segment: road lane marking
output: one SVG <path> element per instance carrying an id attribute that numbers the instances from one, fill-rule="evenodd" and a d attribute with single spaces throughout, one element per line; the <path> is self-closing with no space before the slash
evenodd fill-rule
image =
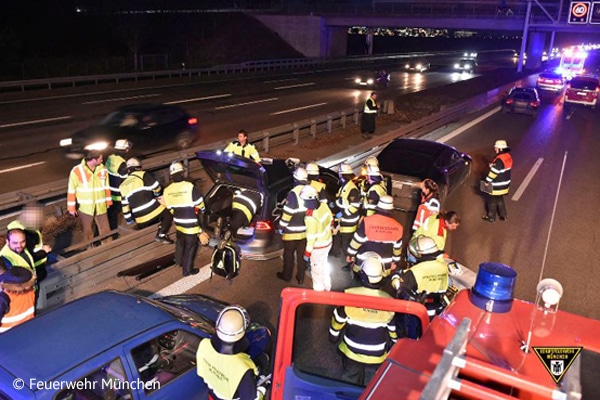
<path id="1" fill-rule="evenodd" d="M 13 123 L 8 124 L 0 125 L 0 128 L 6 128 L 20 126 L 38 124 L 49 122 L 53 122 L 63 120 L 72 119 L 72 116 L 62 116 L 64 117 L 59 117 L 51 118 L 36 120 Z"/>
<path id="2" fill-rule="evenodd" d="M 273 101 L 279 100 L 277 99 L 279 98 L 276 97 L 260 100 L 250 102 L 240 103 L 217 107 L 214 108 L 214 110 L 220 110 L 237 107 L 255 104 Z"/>
<path id="3" fill-rule="evenodd" d="M 185 277 L 183 277 L 177 281 L 163 288 L 147 297 L 153 298 L 164 297 L 168 296 L 181 294 L 186 292 L 210 278 L 211 271 L 210 264 L 208 264 L 201 268 L 198 274 Z"/>
<path id="4" fill-rule="evenodd" d="M 526 176 L 524 180 L 514 194 L 511 199 L 513 201 L 518 201 L 535 175 L 537 171 L 545 159 L 539 157 L 538 159 Z"/>
<path id="5" fill-rule="evenodd" d="M 164 103 L 169 105 L 186 103 L 195 102 L 214 99 L 223 98 L 233 96 L 230 94 L 223 94 L 219 95 L 207 96 L 203 97 L 195 98 L 180 100 L 168 102 Z"/>
<path id="6" fill-rule="evenodd" d="M 0 174 L 5 173 L 11 172 L 23 169 L 28 168 L 46 163 L 46 161 L 39 161 L 41 162 L 32 163 L 16 167 L 9 168 L 1 170 L 0 169 Z"/>
<path id="7" fill-rule="evenodd" d="M 267 84 L 272 83 L 286 82 L 291 81 L 295 81 L 299 79 L 300 78 L 289 78 L 285 79 L 281 79 L 275 80 L 264 81 L 263 83 Z"/>
<path id="8" fill-rule="evenodd" d="M 277 90 L 281 90 L 300 87 L 312 86 L 316 84 L 313 81 L 312 83 L 308 83 L 292 85 L 276 87 L 273 89 Z"/>
<path id="9" fill-rule="evenodd" d="M 437 141 L 441 143 L 445 143 L 446 142 L 457 136 L 482 121 L 501 110 L 499 106 L 495 108 L 475 119 L 439 139 Z"/>
<path id="10" fill-rule="evenodd" d="M 327 104 L 326 102 L 322 103 L 319 103 L 311 105 L 300 107 L 295 108 L 281 111 L 272 113 L 268 114 L 270 115 L 276 115 L 288 113 L 302 110 L 312 108 L 321 106 Z"/>
<path id="11" fill-rule="evenodd" d="M 98 100 L 85 102 L 81 103 L 85 105 L 96 104 L 114 102 L 129 100 L 136 99 L 155 97 L 159 96 L 161 94 L 146 94 L 148 95 L 144 95 L 132 96 L 115 98 L 102 100 Z"/>

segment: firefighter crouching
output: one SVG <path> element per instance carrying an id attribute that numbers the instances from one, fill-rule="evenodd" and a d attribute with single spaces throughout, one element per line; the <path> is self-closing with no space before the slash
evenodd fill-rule
<path id="1" fill-rule="evenodd" d="M 341 379 L 360 385 L 366 385 L 372 377 L 378 367 L 388 355 L 389 350 L 397 338 L 394 312 L 361 308 L 340 306 L 335 309 L 332 317 L 329 338 L 332 343 L 339 343 L 338 348 L 342 355 L 343 374 Z M 361 286 L 346 289 L 345 293 L 387 298 L 392 297 L 380 289 L 383 282 L 383 266 L 378 257 L 370 257 L 363 262 L 359 273 Z"/>
<path id="2" fill-rule="evenodd" d="M 225 223 L 223 238 L 224 243 L 228 241 L 233 237 L 235 239 L 240 228 L 249 226 L 254 217 L 259 211 L 263 204 L 263 195 L 260 193 L 245 189 L 235 191 L 232 201 L 232 208 L 231 215 L 224 223 L 221 216 L 217 222 L 217 227 L 221 230 L 221 225 Z M 218 235 L 218 230 L 214 232 Z"/>

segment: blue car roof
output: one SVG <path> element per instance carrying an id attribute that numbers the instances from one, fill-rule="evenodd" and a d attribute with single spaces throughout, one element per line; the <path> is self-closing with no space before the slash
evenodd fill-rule
<path id="1" fill-rule="evenodd" d="M 150 329 L 174 320 L 171 314 L 145 301 L 139 301 L 137 296 L 108 291 L 95 294 L 76 300 L 31 320 L 0 335 L 0 367 L 16 377 L 24 379 L 27 383 L 30 379 L 49 381 L 90 358 L 109 349 L 130 338 Z"/>

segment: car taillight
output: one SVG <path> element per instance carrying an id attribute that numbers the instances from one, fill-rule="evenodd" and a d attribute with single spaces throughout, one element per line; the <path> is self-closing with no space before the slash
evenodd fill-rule
<path id="1" fill-rule="evenodd" d="M 537 101 L 533 101 L 528 104 L 531 104 L 529 105 L 533 107 L 537 107 L 539 106 L 539 102 Z"/>
<path id="2" fill-rule="evenodd" d="M 511 98 L 507 99 L 506 100 L 506 104 L 511 104 L 513 103 L 513 99 Z"/>
<path id="3" fill-rule="evenodd" d="M 264 221 L 256 221 L 256 223 L 254 225 L 255 231 L 271 231 L 273 230 L 272 221 L 268 220 Z"/>
<path id="4" fill-rule="evenodd" d="M 198 122 L 197 118 L 189 118 L 188 120 L 188 124 L 191 125 L 196 125 Z"/>

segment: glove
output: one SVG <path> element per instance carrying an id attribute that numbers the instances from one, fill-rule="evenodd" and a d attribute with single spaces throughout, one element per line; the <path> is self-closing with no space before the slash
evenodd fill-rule
<path id="1" fill-rule="evenodd" d="M 209 243 L 210 237 L 207 233 L 203 231 L 204 232 L 199 233 L 198 237 L 201 244 L 205 246 L 206 245 Z"/>
<path id="2" fill-rule="evenodd" d="M 276 232 L 278 233 L 276 234 L 283 235 L 284 231 L 283 233 L 283 229 L 278 229 Z"/>
<path id="3" fill-rule="evenodd" d="M 340 211 L 336 213 L 335 216 L 336 219 L 340 219 L 342 216 L 342 212 Z"/>
<path id="4" fill-rule="evenodd" d="M 310 259 L 311 253 L 305 251 L 303 257 L 304 261 L 308 263 L 310 263 Z"/>
<path id="5" fill-rule="evenodd" d="M 126 221 L 127 225 L 131 225 L 135 223 L 136 222 L 132 219 L 127 219 Z"/>

